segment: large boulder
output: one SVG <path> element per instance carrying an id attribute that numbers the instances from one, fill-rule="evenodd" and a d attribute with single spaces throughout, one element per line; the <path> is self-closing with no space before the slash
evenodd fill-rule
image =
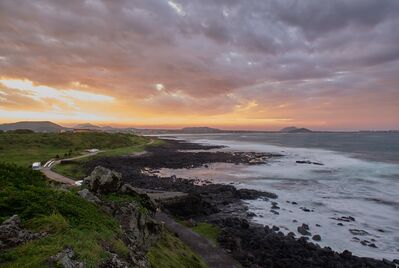
<path id="1" fill-rule="evenodd" d="M 128 245 L 129 245 L 133 248 L 142 250 L 146 251 L 158 238 L 162 228 L 161 224 L 157 222 L 150 216 L 150 212 L 145 210 L 141 205 L 133 202 L 125 203 L 113 204 L 113 215 L 115 219 L 119 222 L 125 235 L 125 239 Z"/>
<path id="2" fill-rule="evenodd" d="M 115 192 L 119 190 L 122 185 L 122 178 L 121 174 L 115 171 L 99 166 L 97 166 L 92 172 L 90 176 L 86 177 L 84 180 L 84 184 L 88 186 L 91 191 L 100 194 L 105 194 Z"/>
<path id="3" fill-rule="evenodd" d="M 21 221 L 18 215 L 14 215 L 8 219 L 3 222 L 0 226 L 0 250 L 9 248 L 14 247 L 27 241 L 35 239 L 43 236 L 46 234 L 38 233 L 34 233 L 30 231 L 26 230 L 21 227 Z"/>

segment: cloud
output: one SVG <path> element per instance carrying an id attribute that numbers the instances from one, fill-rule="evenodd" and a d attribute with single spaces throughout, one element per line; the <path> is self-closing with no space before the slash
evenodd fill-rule
<path id="1" fill-rule="evenodd" d="M 54 102 L 63 99 L 75 99 L 74 104 L 66 104 L 71 109 L 78 108 L 79 96 L 86 100 L 95 96 L 112 96 L 115 101 L 110 112 L 121 113 L 124 106 L 126 118 L 150 117 L 162 113 L 177 118 L 191 115 L 209 117 L 233 114 L 236 108 L 255 101 L 258 105 L 247 111 L 241 111 L 243 118 L 295 118 L 305 108 L 309 111 L 332 114 L 340 107 L 347 105 L 347 97 L 372 96 L 375 89 L 382 93 L 378 101 L 367 104 L 379 110 L 378 106 L 386 107 L 387 111 L 396 111 L 391 100 L 397 96 L 399 79 L 396 75 L 399 71 L 399 33 L 399 2 L 395 0 L 343 0 L 331 1 L 263 0 L 230 0 L 212 1 L 178 0 L 52 1 L 48 0 L 24 1 L 2 0 L 0 7 L 0 76 L 9 79 L 30 80 L 36 85 L 56 90 L 37 89 L 42 93 L 40 100 L 20 91 L 3 90 L 0 94 L 0 104 L 9 109 L 22 109 L 21 102 L 37 110 L 45 96 Z M 326 120 L 310 112 L 305 112 L 308 122 L 325 121 L 334 125 L 331 115 Z M 364 108 L 364 103 L 351 107 L 360 116 Z M 390 127 L 399 125 L 399 121 L 391 118 L 384 123 Z M 334 105 L 324 105 L 319 101 L 331 103 L 332 98 Z M 65 108 L 60 103 L 51 105 Z M 51 96 L 60 93 L 57 99 Z M 74 93 L 70 88 L 80 91 Z"/>

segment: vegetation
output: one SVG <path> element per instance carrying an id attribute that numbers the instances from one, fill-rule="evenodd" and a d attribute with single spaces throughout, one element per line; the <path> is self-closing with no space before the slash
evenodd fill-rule
<path id="1" fill-rule="evenodd" d="M 194 227 L 191 229 L 202 236 L 206 237 L 207 238 L 213 242 L 216 246 L 218 238 L 220 234 L 220 230 L 217 226 L 207 223 L 202 222 L 204 223 L 199 223 Z"/>
<path id="2" fill-rule="evenodd" d="M 151 248 L 147 255 L 151 265 L 154 268 L 184 268 L 188 267 L 193 268 L 200 268 L 207 267 L 203 260 L 199 257 L 179 239 L 171 233 L 165 230 L 162 235 L 161 239 Z"/>
<path id="3" fill-rule="evenodd" d="M 72 161 L 68 161 L 62 162 L 51 169 L 56 172 L 63 175 L 76 180 L 80 180 L 88 175 L 84 165 L 85 162 L 90 161 L 96 158 L 108 156 L 112 156 L 127 155 L 143 151 L 150 146 L 156 146 L 160 145 L 164 143 L 164 141 L 158 139 L 149 141 L 146 139 L 146 143 L 141 142 L 136 145 L 112 149 L 107 150 L 96 155 L 90 157 L 78 159 Z"/>
<path id="4" fill-rule="evenodd" d="M 26 243 L 4 252 L 0 256 L 0 267 L 43 267 L 50 256 L 55 255 L 67 246 L 72 247 L 76 253 L 78 258 L 86 263 L 88 267 L 94 267 L 109 256 L 103 247 L 103 242 L 107 241 L 114 251 L 123 256 L 127 254 L 127 248 L 119 238 L 122 230 L 114 219 L 100 210 L 93 204 L 86 201 L 73 192 L 59 190 L 49 187 L 45 179 L 39 172 L 9 164 L 0 164 L 0 221 L 4 220 L 17 213 L 21 217 L 24 228 L 36 231 L 45 231 L 50 233 L 43 238 Z"/>
<path id="5" fill-rule="evenodd" d="M 144 137 L 131 134 L 119 133 L 92 132 L 86 133 L 73 133 L 69 132 L 63 133 L 35 133 L 23 131 L 13 131 L 0 133 L 0 162 L 9 162 L 25 166 L 32 164 L 32 162 L 44 162 L 57 156 L 61 158 L 79 155 L 86 149 L 95 148 L 102 150 L 106 150 L 108 154 L 116 154 L 133 152 L 141 150 L 144 146 L 150 142 L 149 138 Z"/>

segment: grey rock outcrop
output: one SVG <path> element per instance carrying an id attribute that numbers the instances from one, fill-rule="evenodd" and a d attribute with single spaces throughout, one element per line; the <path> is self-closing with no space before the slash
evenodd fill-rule
<path id="1" fill-rule="evenodd" d="M 111 254 L 111 258 L 109 258 L 106 262 L 101 265 L 100 264 L 100 268 L 123 268 L 138 267 L 136 266 L 132 266 L 130 265 L 126 262 L 120 259 L 118 255 L 116 254 Z"/>
<path id="2" fill-rule="evenodd" d="M 85 267 L 83 263 L 78 261 L 74 260 L 75 255 L 74 251 L 70 248 L 65 248 L 65 249 L 49 259 L 49 267 L 53 267 L 74 268 L 81 268 Z"/>
<path id="3" fill-rule="evenodd" d="M 91 192 L 87 189 L 84 189 L 78 192 L 79 196 L 80 196 L 84 199 L 92 203 L 96 204 L 100 204 L 101 202 L 101 200 Z"/>
<path id="4" fill-rule="evenodd" d="M 115 171 L 99 166 L 97 166 L 92 172 L 90 176 L 86 177 L 84 180 L 84 184 L 88 186 L 89 190 L 95 193 L 100 194 L 105 194 L 115 192 L 119 190 L 122 185 L 122 178 L 121 174 Z"/>
<path id="5" fill-rule="evenodd" d="M 14 215 L 8 219 L 3 222 L 0 226 L 0 250 L 1 250 L 13 247 L 31 240 L 39 238 L 45 235 L 45 233 L 34 233 L 30 231 L 26 230 L 21 227 L 21 221 L 18 215 Z"/>
<path id="6" fill-rule="evenodd" d="M 119 222 L 125 234 L 125 239 L 129 246 L 133 248 L 138 249 L 145 251 L 150 247 L 152 243 L 156 241 L 162 229 L 162 226 L 145 212 L 143 210 L 139 205 L 131 202 L 129 203 L 114 205 L 113 214 L 114 218 Z"/>

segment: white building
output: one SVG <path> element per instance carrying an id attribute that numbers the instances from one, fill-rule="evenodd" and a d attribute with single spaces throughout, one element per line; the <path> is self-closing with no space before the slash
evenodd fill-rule
<path id="1" fill-rule="evenodd" d="M 35 170 L 40 170 L 41 168 L 41 163 L 39 162 L 34 162 L 32 165 L 32 169 Z"/>
<path id="2" fill-rule="evenodd" d="M 91 149 L 87 149 L 86 151 L 90 153 L 95 153 L 99 152 L 99 149 L 93 149 L 95 148 Z"/>

